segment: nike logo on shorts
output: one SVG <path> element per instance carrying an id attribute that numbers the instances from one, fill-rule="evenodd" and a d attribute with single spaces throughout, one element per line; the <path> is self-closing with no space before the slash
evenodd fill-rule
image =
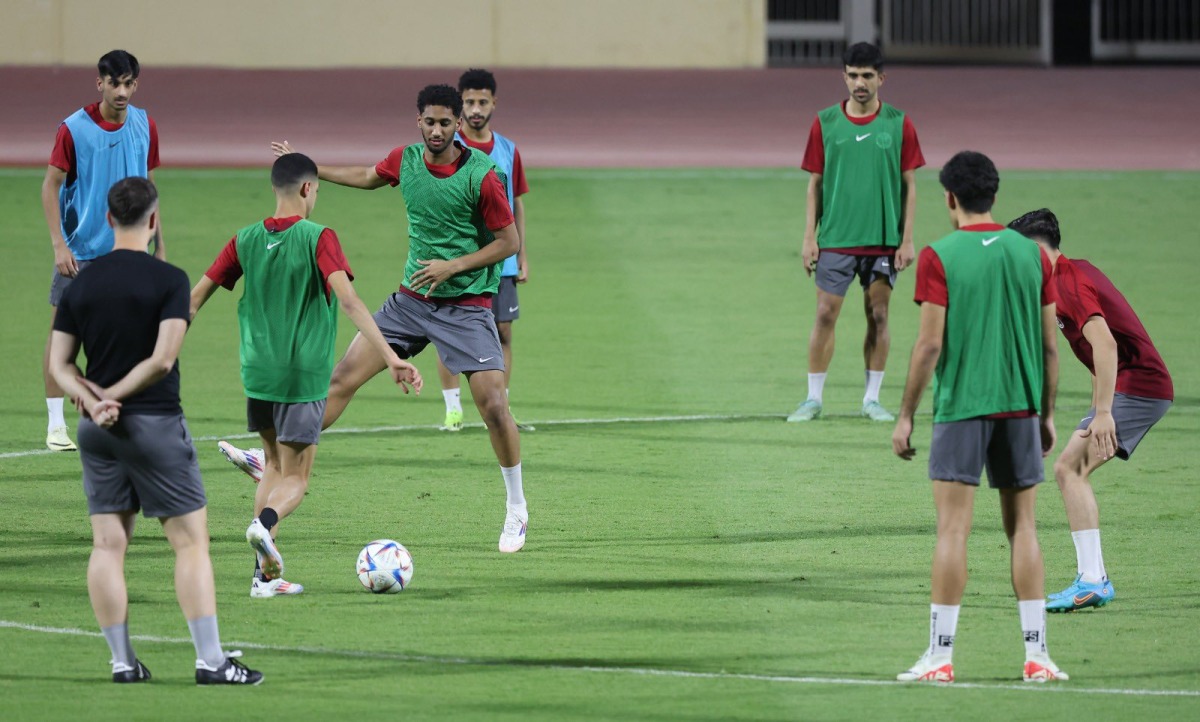
<path id="1" fill-rule="evenodd" d="M 485 363 L 495 358 L 494 355 L 493 357 L 479 358 L 478 357 L 478 362 L 481 363 Z"/>
<path id="2" fill-rule="evenodd" d="M 520 306 L 512 306 L 514 307 L 509 307 L 508 310 L 509 313 L 513 313 L 517 311 L 519 307 Z"/>

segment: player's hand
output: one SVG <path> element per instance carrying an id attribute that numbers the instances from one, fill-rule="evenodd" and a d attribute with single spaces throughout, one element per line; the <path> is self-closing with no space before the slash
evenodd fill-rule
<path id="1" fill-rule="evenodd" d="M 907 461 L 911 460 L 915 457 L 916 451 L 911 445 L 911 435 L 913 427 L 912 419 L 900 416 L 894 429 L 892 439 L 893 449 L 894 453 L 902 459 Z"/>
<path id="2" fill-rule="evenodd" d="M 915 255 L 915 250 L 913 242 L 908 241 L 901 243 L 895 254 L 893 262 L 897 272 L 902 271 L 913 263 Z"/>
<path id="3" fill-rule="evenodd" d="M 88 413 L 93 422 L 102 428 L 110 428 L 118 421 L 121 404 L 119 401 L 108 399 L 97 400 L 88 410 Z"/>
<path id="4" fill-rule="evenodd" d="M 389 367 L 389 371 L 395 383 L 401 387 L 405 394 L 409 393 L 409 385 L 419 395 L 423 387 L 423 380 L 417 368 L 411 364 L 396 357 L 388 362 Z"/>
<path id="5" fill-rule="evenodd" d="M 77 260 L 71 251 L 65 245 L 61 248 L 55 248 L 55 266 L 58 273 L 63 276 L 69 278 L 74 278 L 77 274 L 79 269 Z"/>
<path id="6" fill-rule="evenodd" d="M 458 273 L 457 266 L 453 261 L 441 260 L 417 260 L 422 267 L 409 278 L 410 288 L 414 291 L 418 291 L 422 288 L 429 286 L 424 296 L 428 298 L 440 284 Z"/>
<path id="7" fill-rule="evenodd" d="M 522 258 L 518 258 L 518 274 L 516 278 L 516 283 L 521 284 L 527 283 L 529 279 L 528 266 L 527 261 Z"/>
<path id="8" fill-rule="evenodd" d="M 281 142 L 273 141 L 269 144 L 274 155 L 277 157 L 297 152 L 289 143 L 287 140 Z"/>
<path id="9" fill-rule="evenodd" d="M 815 240 L 805 237 L 802 247 L 802 258 L 806 275 L 812 276 L 816 268 L 817 262 L 819 255 L 819 248 Z"/>
<path id="10" fill-rule="evenodd" d="M 1040 428 L 1043 458 L 1048 457 L 1054 448 L 1056 441 L 1056 433 L 1052 418 L 1044 417 L 1040 419 Z"/>
<path id="11" fill-rule="evenodd" d="M 1115 420 L 1110 411 L 1097 411 L 1088 427 L 1081 435 L 1086 438 L 1090 436 L 1090 446 L 1097 457 L 1104 460 L 1109 460 L 1115 455 L 1117 448 L 1117 438 Z"/>

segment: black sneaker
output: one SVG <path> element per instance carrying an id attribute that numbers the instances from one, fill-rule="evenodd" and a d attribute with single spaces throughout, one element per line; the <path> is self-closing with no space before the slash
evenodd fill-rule
<path id="1" fill-rule="evenodd" d="M 240 651 L 225 652 L 226 658 L 223 664 L 216 668 L 212 668 L 202 660 L 197 660 L 195 673 L 196 683 L 200 685 L 233 684 L 246 685 L 258 685 L 263 679 L 262 673 L 248 668 L 236 659 L 242 655 Z"/>
<path id="2" fill-rule="evenodd" d="M 151 673 L 139 660 L 135 660 L 135 667 L 130 668 L 126 665 L 115 665 L 112 677 L 114 683 L 130 683 L 145 682 L 151 680 Z M 119 666 L 119 670 L 115 669 Z"/>

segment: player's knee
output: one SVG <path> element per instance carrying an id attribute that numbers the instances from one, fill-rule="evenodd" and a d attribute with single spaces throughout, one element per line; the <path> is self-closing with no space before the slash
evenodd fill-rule
<path id="1" fill-rule="evenodd" d="M 493 392 L 478 398 L 477 405 L 480 415 L 489 428 L 499 428 L 508 414 L 507 400 L 503 392 Z"/>
<path id="2" fill-rule="evenodd" d="M 110 533 L 107 532 L 94 534 L 93 539 L 93 546 L 94 550 L 105 554 L 124 555 L 128 545 L 128 540 L 123 533 Z"/>
<path id="3" fill-rule="evenodd" d="M 839 314 L 839 308 L 836 304 L 824 302 L 819 302 L 817 306 L 816 315 L 816 323 L 818 326 L 831 327 L 835 324 Z"/>
<path id="4" fill-rule="evenodd" d="M 1081 470 L 1078 463 L 1073 459 L 1068 458 L 1064 455 L 1057 459 L 1053 467 L 1054 476 L 1056 481 L 1060 487 L 1068 485 L 1077 480 L 1081 475 Z"/>
<path id="5" fill-rule="evenodd" d="M 886 305 L 876 304 L 869 309 L 867 313 L 867 319 L 870 325 L 874 327 L 879 332 L 886 330 L 888 321 L 888 309 Z"/>

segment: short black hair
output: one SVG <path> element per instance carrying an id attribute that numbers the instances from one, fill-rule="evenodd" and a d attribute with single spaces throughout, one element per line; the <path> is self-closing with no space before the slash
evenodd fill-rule
<path id="1" fill-rule="evenodd" d="M 288 153 L 277 158 L 272 167 L 271 176 L 272 186 L 277 189 L 289 189 L 311 180 L 316 180 L 318 176 L 318 168 L 314 161 L 306 155 L 299 153 Z"/>
<path id="2" fill-rule="evenodd" d="M 423 113 L 428 106 L 442 106 L 450 109 L 456 118 L 462 115 L 463 102 L 460 94 L 454 87 L 443 84 L 427 85 L 418 95 L 417 102 L 418 113 Z"/>
<path id="3" fill-rule="evenodd" d="M 467 90 L 487 90 L 491 92 L 493 96 L 496 94 L 497 86 L 494 75 L 486 69 L 470 68 L 461 75 L 458 82 L 458 89 L 460 93 Z"/>
<path id="4" fill-rule="evenodd" d="M 966 211 L 972 213 L 986 213 L 992 209 L 999 186 L 999 175 L 994 163 L 984 154 L 973 151 L 959 151 L 943 167 L 939 175 L 939 180 L 942 186 L 956 197 L 960 206 Z"/>
<path id="5" fill-rule="evenodd" d="M 100 78 L 111 77 L 115 80 L 130 75 L 134 80 L 139 76 L 140 66 L 136 57 L 125 50 L 116 49 L 107 53 L 99 59 L 97 67 L 98 73 Z"/>
<path id="6" fill-rule="evenodd" d="M 144 219 L 157 203 L 158 195 L 154 184 L 146 178 L 132 176 L 117 182 L 110 189 L 108 195 L 108 210 L 117 226 L 124 227 L 133 227 Z"/>
<path id="7" fill-rule="evenodd" d="M 878 71 L 883 69 L 883 56 L 880 50 L 876 45 L 865 42 L 860 42 L 848 47 L 843 54 L 843 65 L 849 67 L 871 67 Z"/>
<path id="8" fill-rule="evenodd" d="M 1046 208 L 1031 211 L 1010 222 L 1007 227 L 1012 229 L 1031 239 L 1043 239 L 1052 249 L 1059 249 L 1061 241 L 1061 234 L 1058 220 L 1054 213 Z"/>

